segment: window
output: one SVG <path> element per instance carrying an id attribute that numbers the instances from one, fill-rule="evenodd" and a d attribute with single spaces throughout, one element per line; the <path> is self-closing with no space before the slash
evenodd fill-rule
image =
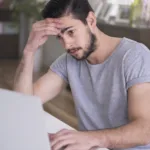
<path id="1" fill-rule="evenodd" d="M 118 4 L 129 5 L 135 0 L 109 0 L 107 1 L 113 4 Z"/>

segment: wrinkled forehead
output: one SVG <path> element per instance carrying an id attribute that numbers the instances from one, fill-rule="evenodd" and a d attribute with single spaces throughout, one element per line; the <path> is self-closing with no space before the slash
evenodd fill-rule
<path id="1" fill-rule="evenodd" d="M 65 17 L 58 18 L 62 23 L 65 27 L 70 27 L 68 26 L 77 27 L 78 26 L 83 25 L 82 21 L 78 20 L 80 19 L 75 19 L 74 17 L 70 16 L 63 16 Z"/>

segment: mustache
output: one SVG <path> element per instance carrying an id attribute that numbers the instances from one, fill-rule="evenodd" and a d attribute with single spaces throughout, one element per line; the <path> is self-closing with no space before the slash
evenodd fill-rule
<path id="1" fill-rule="evenodd" d="M 70 53 L 71 51 L 80 50 L 82 48 L 80 47 L 76 48 L 68 49 L 67 52 Z"/>

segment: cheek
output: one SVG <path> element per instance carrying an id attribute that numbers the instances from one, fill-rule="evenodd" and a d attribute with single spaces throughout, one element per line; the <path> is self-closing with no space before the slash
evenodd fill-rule
<path id="1" fill-rule="evenodd" d="M 81 36 L 77 36 L 75 39 L 75 43 L 76 45 L 81 47 L 84 48 L 85 48 L 86 42 L 86 40 L 84 36 L 80 35 Z"/>
<path id="2" fill-rule="evenodd" d="M 84 48 L 86 48 L 87 44 L 88 46 L 89 40 L 89 35 L 87 31 L 82 32 L 84 31 L 82 31 L 80 34 L 80 37 L 78 39 L 80 43 L 81 43 Z"/>

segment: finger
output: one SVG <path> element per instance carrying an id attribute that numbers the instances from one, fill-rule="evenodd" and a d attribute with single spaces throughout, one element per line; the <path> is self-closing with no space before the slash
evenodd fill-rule
<path id="1" fill-rule="evenodd" d="M 101 147 L 96 146 L 94 147 L 93 147 L 89 150 L 97 150 Z"/>
<path id="2" fill-rule="evenodd" d="M 48 36 L 44 36 L 44 37 L 40 39 L 38 43 L 41 45 L 42 45 L 48 40 Z M 52 141 L 52 139 L 50 139 L 48 140 Z"/>
<path id="3" fill-rule="evenodd" d="M 49 18 L 45 19 L 46 21 L 46 22 L 50 23 L 48 22 L 55 23 L 62 23 L 62 21 L 60 19 L 56 18 Z"/>
<path id="4" fill-rule="evenodd" d="M 33 28 L 33 32 L 34 31 L 38 30 L 42 28 L 53 28 L 60 29 L 64 28 L 64 25 L 52 23 L 53 24 L 46 24 L 38 26 L 33 26 L 32 30 Z"/>
<path id="5" fill-rule="evenodd" d="M 42 21 L 38 21 L 33 24 L 33 27 L 36 28 L 41 26 L 45 26 L 43 25 L 47 24 L 45 20 L 40 20 Z"/>
<path id="6" fill-rule="evenodd" d="M 52 31 L 40 31 L 39 34 L 38 32 L 36 36 L 39 38 L 44 38 L 46 36 L 57 36 L 58 34 L 56 32 Z"/>
<path id="7" fill-rule="evenodd" d="M 71 144 L 75 144 L 75 142 L 74 141 L 69 139 L 70 140 L 64 140 L 60 141 L 54 145 L 52 146 L 52 150 L 58 150 L 66 146 Z"/>
<path id="8" fill-rule="evenodd" d="M 34 32 L 45 31 L 49 31 L 47 30 L 54 31 L 60 33 L 61 31 L 62 30 L 54 27 L 40 27 L 42 28 L 38 28 L 34 30 Z"/>
<path id="9" fill-rule="evenodd" d="M 61 130 L 55 134 L 55 138 L 56 138 L 65 134 L 65 135 L 71 132 L 69 131 L 71 130 L 65 129 L 63 129 Z"/>
<path id="10" fill-rule="evenodd" d="M 63 136 L 56 137 L 55 136 L 51 142 L 51 145 L 54 146 L 55 144 L 60 142 L 61 141 L 67 140 L 65 141 L 70 140 L 72 139 L 70 135 L 61 135 Z"/>
<path id="11" fill-rule="evenodd" d="M 57 25 L 61 25 L 62 23 L 59 21 L 55 21 L 55 19 L 44 19 L 46 20 L 42 20 L 37 22 L 33 24 L 34 29 L 35 28 L 48 25 L 53 24 Z"/>
<path id="12" fill-rule="evenodd" d="M 55 134 L 54 138 L 56 138 L 56 139 L 62 136 L 67 136 L 67 135 L 71 137 L 75 131 L 76 133 L 77 131 L 65 129 L 64 129 L 60 131 Z"/>
<path id="13" fill-rule="evenodd" d="M 47 26 L 49 27 L 50 26 L 58 28 L 64 28 L 64 25 L 63 24 L 55 23 L 49 23 L 44 26 L 48 27 Z"/>
<path id="14" fill-rule="evenodd" d="M 44 31 L 43 36 L 56 36 L 60 33 L 54 31 Z"/>
<path id="15" fill-rule="evenodd" d="M 46 36 L 55 35 L 55 36 L 59 34 L 59 32 L 58 31 L 50 30 L 42 30 L 44 31 L 40 31 L 36 33 L 36 36 L 41 37 Z"/>
<path id="16" fill-rule="evenodd" d="M 41 28 L 51 28 L 49 27 L 60 29 L 64 28 L 64 25 L 60 24 L 52 23 L 50 24 L 46 24 L 38 26 L 35 27 L 35 25 L 33 28 L 35 31 Z"/>
<path id="17" fill-rule="evenodd" d="M 63 150 L 80 150 L 80 147 L 78 145 L 74 144 L 70 145 L 69 145 Z"/>

